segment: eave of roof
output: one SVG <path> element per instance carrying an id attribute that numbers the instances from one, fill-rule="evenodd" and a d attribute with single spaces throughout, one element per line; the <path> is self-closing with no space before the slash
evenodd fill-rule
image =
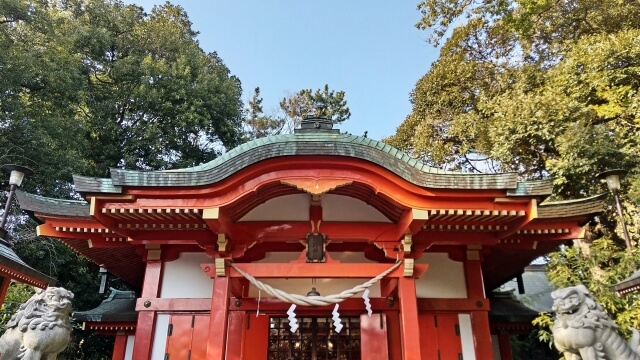
<path id="1" fill-rule="evenodd" d="M 527 307 L 508 293 L 494 293 L 490 299 L 491 308 L 489 312 L 489 319 L 493 322 L 516 323 L 529 323 L 538 316 L 537 312 Z"/>
<path id="2" fill-rule="evenodd" d="M 542 219 L 555 218 L 564 218 L 580 216 L 599 213 L 603 211 L 607 194 L 603 193 L 592 197 L 578 199 L 543 203 L 538 206 L 538 218 Z"/>
<path id="3" fill-rule="evenodd" d="M 38 212 L 53 215 L 88 218 L 90 217 L 90 206 L 86 201 L 80 200 L 73 200 L 55 199 L 27 193 L 20 191 L 16 191 L 17 200 L 22 210 Z"/>
<path id="4" fill-rule="evenodd" d="M 632 275 L 620 282 L 616 284 L 611 286 L 610 289 L 616 292 L 620 295 L 623 295 L 635 291 L 640 290 L 640 270 L 636 270 Z"/>
<path id="5" fill-rule="evenodd" d="M 135 309 L 136 301 L 137 298 L 134 292 L 130 291 L 123 291 L 112 289 L 108 299 L 103 300 L 99 306 L 91 310 L 74 312 L 73 317 L 75 321 L 92 322 L 136 322 L 138 314 Z"/>
<path id="6" fill-rule="evenodd" d="M 159 171 L 137 171 L 111 168 L 111 179 L 102 179 L 79 176 L 74 176 L 75 189 L 81 193 L 121 193 L 124 186 L 141 187 L 181 187 L 209 185 L 228 178 L 240 170 L 264 160 L 290 156 L 324 156 L 345 157 L 363 160 L 376 164 L 421 187 L 439 189 L 506 189 L 509 196 L 548 196 L 552 189 L 552 180 L 518 182 L 516 173 L 484 174 L 449 171 L 433 168 L 389 145 L 369 138 L 323 131 L 306 131 L 293 134 L 279 135 L 253 140 L 231 150 L 211 162 L 190 168 Z"/>
<path id="7" fill-rule="evenodd" d="M 0 266 L 2 266 L 2 272 L 6 273 L 9 277 L 14 279 L 19 282 L 41 287 L 45 287 L 48 285 L 54 285 L 57 281 L 57 280 L 36 270 L 27 264 L 7 245 L 3 239 L 0 239 Z"/>

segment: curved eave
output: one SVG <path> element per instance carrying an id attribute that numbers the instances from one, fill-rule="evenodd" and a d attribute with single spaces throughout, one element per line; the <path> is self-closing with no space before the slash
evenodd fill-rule
<path id="1" fill-rule="evenodd" d="M 135 171 L 111 168 L 111 179 L 99 179 L 74 176 L 76 190 L 83 193 L 120 193 L 123 186 L 142 187 L 185 187 L 210 185 L 226 179 L 240 170 L 262 161 L 275 158 L 295 156 L 324 156 L 354 158 L 371 162 L 396 174 L 400 177 L 420 187 L 438 189 L 509 189 L 516 195 L 549 195 L 551 181 L 518 183 L 516 173 L 488 174 L 473 174 L 441 170 L 430 167 L 387 144 L 367 138 L 343 134 L 311 133 L 272 136 L 252 141 L 235 148 L 209 163 L 190 168 L 164 171 Z"/>
<path id="2" fill-rule="evenodd" d="M 543 203 L 538 206 L 538 218 L 542 219 L 583 217 L 597 214 L 603 212 L 605 205 L 605 200 L 608 194 L 601 194 L 587 198 L 572 200 L 562 201 Z"/>
<path id="3" fill-rule="evenodd" d="M 636 291 L 640 290 L 640 269 L 630 276 L 622 281 L 610 287 L 610 289 L 616 292 L 620 295 L 624 295 Z"/>
<path id="4" fill-rule="evenodd" d="M 28 265 L 10 248 L 1 242 L 0 243 L 0 273 L 1 273 L 21 283 L 26 283 L 43 289 L 49 285 L 53 285 L 58 281 L 34 269 Z"/>
<path id="5" fill-rule="evenodd" d="M 57 216 L 88 218 L 90 217 L 90 206 L 86 201 L 68 200 L 49 198 L 27 193 L 20 191 L 16 191 L 16 196 L 21 209 L 34 214 L 40 213 Z"/>

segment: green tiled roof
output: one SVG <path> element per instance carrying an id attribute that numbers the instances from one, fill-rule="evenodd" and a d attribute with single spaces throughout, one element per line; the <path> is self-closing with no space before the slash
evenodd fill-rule
<path id="1" fill-rule="evenodd" d="M 558 218 L 578 216 L 588 214 L 594 214 L 602 212 L 604 210 L 605 200 L 608 194 L 600 194 L 595 196 L 580 199 L 543 203 L 538 206 L 538 218 Z"/>
<path id="2" fill-rule="evenodd" d="M 56 285 L 57 280 L 36 270 L 24 262 L 10 247 L 6 245 L 4 239 L 0 243 L 0 264 L 14 272 L 9 276 L 16 278 L 17 281 L 22 282 L 26 282 L 32 284 L 34 280 L 48 285 Z M 19 276 L 23 276 L 27 277 L 33 280 L 27 280 Z M 16 276 L 17 274 L 21 275 Z"/>
<path id="3" fill-rule="evenodd" d="M 356 158 L 376 164 L 421 187 L 448 189 L 508 189 L 513 196 L 536 195 L 547 195 L 551 193 L 551 180 L 518 183 L 516 173 L 489 174 L 476 174 L 442 170 L 428 166 L 405 153 L 383 142 L 363 137 L 327 131 L 307 131 L 291 134 L 280 135 L 257 139 L 238 146 L 211 162 L 190 168 L 161 171 L 136 171 L 111 168 L 111 179 L 99 179 L 74 176 L 76 190 L 83 193 L 120 193 L 123 186 L 151 186 L 158 187 L 181 186 L 201 186 L 218 182 L 249 166 L 268 159 L 291 156 L 332 156 Z"/>
<path id="4" fill-rule="evenodd" d="M 97 307 L 93 309 L 85 311 L 76 311 L 73 315 L 74 320 L 86 322 L 130 322 L 135 323 L 137 319 L 138 314 L 135 309 L 137 297 L 133 291 L 121 291 L 112 288 L 109 297 L 102 301 L 102 303 Z"/>
<path id="5" fill-rule="evenodd" d="M 25 211 L 46 213 L 46 214 L 77 217 L 90 217 L 90 206 L 86 201 L 68 200 L 49 198 L 27 193 L 20 191 L 16 191 L 16 196 L 21 209 Z"/>
<path id="6" fill-rule="evenodd" d="M 73 175 L 73 179 L 76 191 L 81 192 L 109 193 L 121 193 L 123 189 L 119 186 L 114 186 L 111 179 L 89 177 L 76 175 Z"/>

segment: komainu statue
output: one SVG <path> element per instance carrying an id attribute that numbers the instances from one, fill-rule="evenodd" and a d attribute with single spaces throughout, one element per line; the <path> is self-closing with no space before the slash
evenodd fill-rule
<path id="1" fill-rule="evenodd" d="M 552 330 L 556 348 L 563 353 L 566 360 L 640 360 L 639 346 L 640 342 L 640 336 L 635 329 L 629 345 L 618 333 L 617 326 L 604 311 L 601 305 L 597 303 L 586 288 L 582 285 L 555 290 L 551 294 L 554 301 L 552 309 L 557 314 Z"/>
<path id="2" fill-rule="evenodd" d="M 45 290 L 38 289 L 34 295 L 26 302 L 22 304 L 7 324 L 7 329 L 0 339 L 0 360 L 55 360 L 58 354 L 66 348 L 70 340 L 71 331 L 70 312 L 73 293 L 63 288 L 55 287 L 50 287 Z"/>

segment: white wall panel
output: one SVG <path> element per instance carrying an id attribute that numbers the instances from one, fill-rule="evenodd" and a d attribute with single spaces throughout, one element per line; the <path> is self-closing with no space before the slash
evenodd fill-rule
<path id="1" fill-rule="evenodd" d="M 447 253 L 428 253 L 416 261 L 418 263 L 425 263 L 429 265 L 425 275 L 416 281 L 416 292 L 418 298 L 466 298 L 467 294 L 463 263 L 454 261 L 449 258 Z"/>
<path id="2" fill-rule="evenodd" d="M 458 317 L 459 317 L 460 335 L 462 345 L 463 359 L 466 360 L 476 360 L 475 352 L 473 334 L 471 323 L 471 319 L 469 314 L 459 314 Z"/>
<path id="3" fill-rule="evenodd" d="M 165 262 L 163 271 L 160 298 L 211 298 L 213 287 L 213 281 L 205 274 L 200 266 L 203 263 L 213 263 L 213 259 L 210 258 L 203 253 L 182 253 L 178 259 L 170 262 Z"/>
<path id="4" fill-rule="evenodd" d="M 156 324 L 154 332 L 154 337 L 152 347 L 151 356 L 151 360 L 164 360 L 165 356 L 167 336 L 168 327 L 170 318 L 170 315 L 166 314 L 158 314 L 156 318 Z"/>

